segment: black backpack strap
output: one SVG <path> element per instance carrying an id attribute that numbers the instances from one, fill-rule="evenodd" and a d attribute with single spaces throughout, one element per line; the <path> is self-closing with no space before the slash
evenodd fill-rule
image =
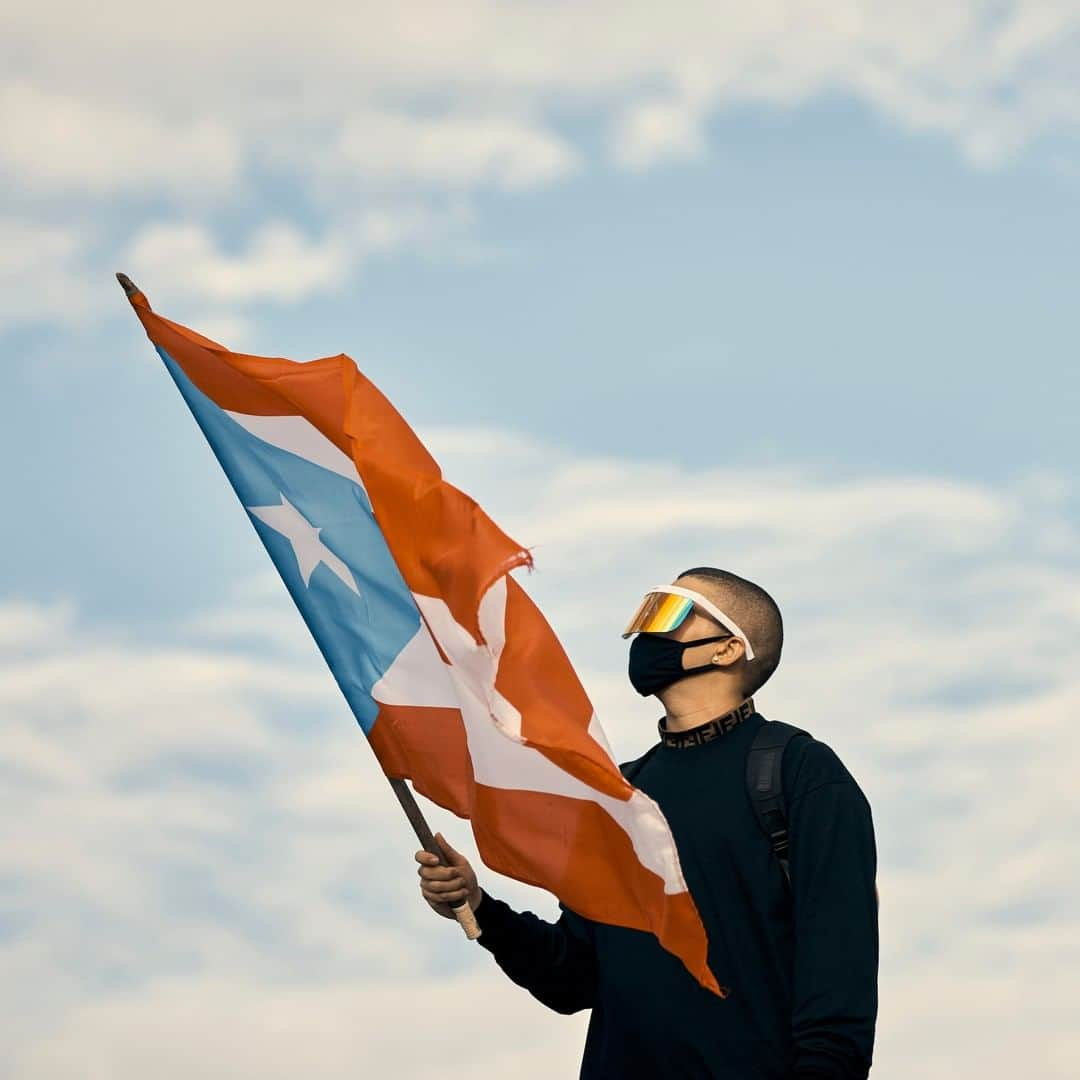
<path id="1" fill-rule="evenodd" d="M 747 792 L 760 826 L 764 832 L 790 886 L 789 849 L 786 808 L 782 782 L 782 765 L 784 752 L 791 739 L 797 735 L 810 735 L 806 731 L 778 721 L 765 721 L 756 734 L 747 756 L 746 775 Z"/>

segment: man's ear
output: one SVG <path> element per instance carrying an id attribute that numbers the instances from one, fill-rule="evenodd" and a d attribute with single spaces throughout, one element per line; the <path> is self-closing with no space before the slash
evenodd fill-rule
<path id="1" fill-rule="evenodd" d="M 710 662 L 716 666 L 725 667 L 732 665 L 745 657 L 745 644 L 740 638 L 730 637 L 716 644 Z"/>

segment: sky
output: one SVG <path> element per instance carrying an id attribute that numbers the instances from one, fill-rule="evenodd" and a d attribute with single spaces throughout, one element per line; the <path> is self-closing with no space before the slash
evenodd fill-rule
<path id="1" fill-rule="evenodd" d="M 1080 1049 L 1067 978 L 1080 960 L 1078 825 L 1071 778 L 1080 760 L 1080 590 L 1075 293 L 1080 202 L 1080 16 L 1070 2 L 779 0 L 766 4 L 484 3 L 322 4 L 318 11 L 236 2 L 96 11 L 63 2 L 9 6 L 0 17 L 0 350 L 7 382 L 0 437 L 5 469 L 0 634 L 0 1077 L 344 1077 L 393 1067 L 401 1078 L 575 1075 L 587 1017 L 549 1014 L 418 898 L 411 834 L 297 613 L 112 276 L 126 270 L 160 312 L 240 350 L 303 360 L 346 351 L 423 436 L 448 475 L 536 556 L 536 571 L 518 575 L 564 641 L 621 761 L 653 742 L 658 708 L 628 688 L 621 628 L 644 588 L 700 563 L 724 566 L 764 584 L 786 615 L 785 658 L 757 705 L 832 745 L 870 799 L 877 834 L 882 946 L 875 1077 L 1075 1077 Z M 493 895 L 554 918 L 550 895 L 481 870 Z M 428 804 L 431 821 L 471 855 L 469 826 Z"/>

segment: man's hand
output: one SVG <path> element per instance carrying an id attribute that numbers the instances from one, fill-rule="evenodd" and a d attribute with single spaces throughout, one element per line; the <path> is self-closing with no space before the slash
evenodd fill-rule
<path id="1" fill-rule="evenodd" d="M 450 905 L 459 906 L 462 901 L 467 899 L 471 908 L 475 910 L 482 898 L 476 875 L 467 859 L 449 845 L 441 833 L 435 833 L 435 840 L 443 853 L 447 866 L 441 866 L 437 857 L 424 850 L 417 851 L 414 857 L 419 864 L 418 871 L 421 893 L 432 909 L 446 918 L 454 918 Z"/>

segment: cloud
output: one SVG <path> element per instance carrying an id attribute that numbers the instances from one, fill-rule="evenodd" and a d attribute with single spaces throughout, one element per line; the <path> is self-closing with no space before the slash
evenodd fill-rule
<path id="1" fill-rule="evenodd" d="M 0 88 L 0 168 L 22 189 L 41 195 L 73 194 L 79 197 L 168 194 L 188 201 L 195 193 L 220 196 L 233 188 L 241 172 L 241 153 L 236 139 L 225 126 L 209 115 L 194 120 L 166 115 L 152 98 L 140 108 L 117 101 L 96 101 L 56 93 L 28 82 L 16 82 Z"/>
<path id="2" fill-rule="evenodd" d="M 666 158 L 693 158 L 701 155 L 705 147 L 701 108 L 678 99 L 662 99 L 638 104 L 625 111 L 618 119 L 613 136 L 612 155 L 618 164 L 628 169 L 643 170 Z"/>
<path id="3" fill-rule="evenodd" d="M 199 333 L 208 338 L 236 351 L 255 351 L 252 343 L 256 338 L 258 331 L 253 320 L 237 313 L 224 309 L 216 309 L 212 308 L 204 313 L 196 313 L 191 319 L 191 325 L 198 329 Z"/>
<path id="4" fill-rule="evenodd" d="M 349 256 L 344 246 L 331 235 L 313 242 L 287 222 L 269 222 L 259 227 L 250 239 L 247 250 L 233 254 L 221 251 L 209 230 L 201 225 L 185 223 L 148 225 L 137 234 L 126 257 L 136 274 L 177 291 L 196 290 L 198 294 L 230 301 L 246 302 L 269 299 L 291 303 L 338 281 L 348 266 Z"/>
<path id="5" fill-rule="evenodd" d="M 467 1071 L 476 1076 L 513 1076 L 526 1061 L 531 1076 L 565 1076 L 573 1072 L 584 1025 L 582 1017 L 562 1018 L 558 1025 L 536 1025 L 533 1000 L 522 991 L 510 994 L 486 973 L 403 981 L 266 988 L 248 980 L 173 981 L 82 1008 L 58 1040 L 30 1049 L 17 1064 L 13 1076 L 53 1080 L 79 1075 L 91 1077 L 154 1076 L 164 1080 L 258 1076 L 267 1080 L 292 1080 L 298 1075 L 343 1080 L 376 1071 L 422 1080 L 435 1080 L 450 1071 Z M 477 1049 L 482 1048 L 486 1065 L 477 1073 Z"/>
<path id="6" fill-rule="evenodd" d="M 189 221 L 155 222 L 142 227 L 120 259 L 137 282 L 152 282 L 154 291 L 182 297 L 194 297 L 211 304 L 248 305 L 263 302 L 295 304 L 315 294 L 340 291 L 347 286 L 353 273 L 370 257 L 389 255 L 423 236 L 434 243 L 468 219 L 468 214 L 455 205 L 440 213 L 413 203 L 372 209 L 341 222 L 318 237 L 310 237 L 287 221 L 271 221 L 256 227 L 240 250 L 224 251 L 209 227 Z M 233 311 L 210 312 L 208 317 L 229 339 L 250 332 L 251 323 Z"/>
<path id="7" fill-rule="evenodd" d="M 297 304 L 317 294 L 346 290 L 356 273 L 371 259 L 386 258 L 411 246 L 426 245 L 434 253 L 461 233 L 473 220 L 468 206 L 457 202 L 435 206 L 397 200 L 345 216 L 314 236 L 288 221 L 277 219 L 255 225 L 239 244 L 226 249 L 211 226 L 190 217 L 143 222 L 122 246 L 88 224 L 62 225 L 38 220 L 0 217 L 0 328 L 47 322 L 78 327 L 90 326 L 123 311 L 113 273 L 121 268 L 155 295 L 198 300 L 203 307 L 188 319 L 205 336 L 236 346 L 254 336 L 254 322 L 243 309 L 260 303 Z"/>
<path id="8" fill-rule="evenodd" d="M 454 205 L 439 213 L 416 203 L 378 207 L 342 221 L 313 239 L 287 221 L 270 221 L 256 228 L 239 251 L 224 251 L 210 228 L 191 221 L 159 221 L 139 229 L 121 260 L 137 282 L 151 282 L 154 293 L 197 298 L 213 305 L 253 305 L 260 302 L 297 303 L 319 293 L 335 293 L 348 286 L 354 272 L 369 258 L 388 256 L 422 237 L 434 243 L 467 222 L 469 213 Z M 223 338 L 230 340 L 251 333 L 252 324 L 235 311 L 210 311 L 207 325 L 216 325 Z M 201 323 L 191 323 L 213 338 Z"/>
<path id="9" fill-rule="evenodd" d="M 616 116 L 613 125 L 610 149 L 613 160 L 621 167 L 636 171 L 642 171 L 666 159 L 692 159 L 701 156 L 707 148 L 705 125 L 708 114 L 715 102 L 719 84 L 717 77 L 709 65 L 688 64 L 678 72 L 671 90 L 664 94 L 633 101 Z"/>
<path id="10" fill-rule="evenodd" d="M 335 167 L 342 172 L 381 184 L 413 183 L 453 189 L 490 185 L 514 191 L 549 184 L 568 175 L 577 167 L 577 155 L 561 137 L 532 123 L 508 116 L 467 114 L 433 117 L 421 117 L 398 113 L 368 111 L 348 117 L 336 144 Z"/>
<path id="11" fill-rule="evenodd" d="M 294 158 L 296 169 L 354 166 L 362 175 L 457 188 L 466 182 L 525 186 L 563 178 L 576 154 L 552 128 L 550 117 L 576 115 L 613 119 L 624 131 L 616 141 L 616 160 L 636 169 L 666 148 L 685 153 L 698 141 L 696 119 L 748 101 L 787 107 L 829 93 L 856 97 L 910 131 L 934 131 L 953 140 L 972 162 L 987 165 L 1006 159 L 1046 132 L 1076 132 L 1080 99 L 1075 79 L 1077 14 L 1070 5 L 1023 0 L 1004 8 L 990 0 L 965 0 L 945 8 L 922 0 L 907 4 L 786 1 L 769 6 L 672 4 L 660 9 L 601 1 L 551 10 L 479 0 L 412 4 L 407 16 L 382 5 L 327 5 L 318 21 L 297 10 L 231 5 L 229 12 L 199 0 L 181 29 L 164 6 L 150 4 L 137 26 L 90 18 L 79 4 L 36 5 L 10 15 L 6 34 L 9 81 L 3 95 L 18 123 L 5 126 L 4 154 L 26 179 L 64 185 L 85 174 L 92 190 L 127 192 L 151 180 L 179 195 L 188 185 L 228 193 L 244 163 L 274 153 L 274 145 L 295 143 L 311 150 Z M 684 108 L 690 86 L 695 109 Z"/>
<path id="12" fill-rule="evenodd" d="M 52 320 L 79 324 L 94 317 L 104 293 L 104 281 L 88 280 L 86 265 L 94 238 L 93 229 L 84 225 L 65 225 L 0 216 L 0 328 Z"/>
<path id="13" fill-rule="evenodd" d="M 64 639 L 73 624 L 74 610 L 70 604 L 45 605 L 30 603 L 9 602 L 0 608 L 0 649 L 15 651 L 32 650 L 43 646 L 52 647 Z"/>
<path id="14" fill-rule="evenodd" d="M 615 167 L 641 171 L 666 160 L 691 160 L 708 152 L 708 123 L 726 110 L 751 105 L 784 109 L 836 95 L 861 102 L 904 130 L 947 138 L 977 168 L 998 167 L 1044 137 L 1067 146 L 1080 127 L 1077 16 L 1069 5 L 1022 0 L 1005 8 L 991 0 L 968 0 L 952 5 L 785 1 L 771 5 L 625 5 L 603 0 L 551 8 L 473 0 L 410 4 L 407 15 L 388 5 L 325 4 L 316 20 L 301 9 L 194 1 L 181 28 L 168 5 L 144 6 L 139 20 L 102 19 L 83 6 L 66 1 L 23 6 L 7 16 L 0 56 L 0 192 L 44 242 L 31 261 L 65 302 L 59 307 L 17 283 L 0 302 L 0 328 L 43 320 L 52 309 L 61 321 L 84 322 L 102 310 L 106 278 L 123 252 L 133 249 L 155 271 L 227 306 L 214 320 L 246 318 L 236 305 L 290 304 L 344 281 L 371 257 L 407 246 L 431 251 L 442 234 L 425 226 L 410 228 L 385 249 L 369 246 L 357 217 L 401 219 L 404 198 L 418 220 L 469 216 L 468 200 L 484 189 L 523 193 L 566 181 L 599 155 L 582 132 L 607 131 L 607 153 Z M 215 211 L 243 221 L 247 236 L 236 248 L 223 244 Z M 89 221 L 108 223 L 113 231 L 90 237 Z"/>
<path id="15" fill-rule="evenodd" d="M 489 959 L 425 909 L 416 897 L 411 835 L 283 589 L 265 572 L 212 610 L 150 634 L 81 619 L 69 608 L 24 602 L 0 608 L 0 833 L 6 871 L 0 893 L 0 1000 L 14 1033 L 0 1052 L 0 1069 L 21 1080 L 69 1076 L 76 1066 L 114 1080 L 143 1075 L 152 1054 L 183 1075 L 343 1075 L 348 1068 L 395 1069 L 406 1080 L 431 1077 L 449 1062 L 476 1075 L 560 1075 L 574 1070 L 584 1018 L 558 1018 L 506 983 Z M 562 450 L 498 431 L 439 429 L 426 434 L 448 476 L 470 490 L 519 540 L 536 545 L 537 573 L 520 576 L 564 638 L 621 761 L 637 755 L 654 739 L 656 708 L 627 687 L 619 628 L 642 588 L 701 561 L 722 564 L 763 582 L 781 602 L 788 628 L 785 661 L 758 701 L 765 714 L 804 726 L 836 749 L 870 797 L 877 827 L 882 915 L 881 1007 L 875 1076 L 952 1078 L 959 1057 L 988 1080 L 1002 1080 L 1033 1060 L 1048 1080 L 1071 1077 L 1078 1050 L 1064 978 L 1080 925 L 1067 900 L 1080 884 L 1069 840 L 1080 824 L 1066 772 L 1080 745 L 1073 719 L 1080 708 L 1080 574 L 1064 479 L 1043 475 L 1005 487 L 873 474 L 824 477 L 808 470 L 747 470 L 740 478 L 658 462 L 574 458 Z M 551 898 L 484 872 L 492 892 L 551 917 Z M 466 826 L 429 806 L 431 821 L 473 855 Z M 414 1038 L 417 1007 L 428 1017 L 425 1041 Z"/>

